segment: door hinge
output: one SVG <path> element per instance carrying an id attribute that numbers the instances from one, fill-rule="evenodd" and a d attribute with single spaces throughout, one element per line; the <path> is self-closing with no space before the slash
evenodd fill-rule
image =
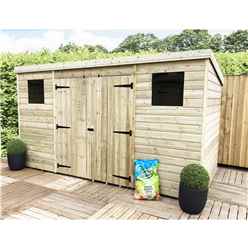
<path id="1" fill-rule="evenodd" d="M 65 126 L 63 126 L 56 124 L 56 129 L 61 128 L 67 128 L 67 129 L 71 127 Z"/>
<path id="2" fill-rule="evenodd" d="M 118 175 L 111 175 L 114 177 L 126 180 L 128 180 L 130 183 L 132 179 L 131 180 L 131 176 L 127 177 L 122 176 Z"/>
<path id="3" fill-rule="evenodd" d="M 133 83 L 129 84 L 126 84 L 114 85 L 114 87 L 122 87 L 129 88 L 133 89 Z"/>
<path id="4" fill-rule="evenodd" d="M 57 163 L 57 168 L 61 168 L 59 167 L 66 168 L 71 168 L 71 166 L 69 166 Z"/>
<path id="5" fill-rule="evenodd" d="M 132 136 L 132 130 L 128 130 L 130 131 L 113 131 L 114 133 L 125 134 L 129 134 L 129 136 Z"/>
<path id="6" fill-rule="evenodd" d="M 55 90 L 63 88 L 71 88 L 68 86 L 61 86 L 55 85 Z"/>

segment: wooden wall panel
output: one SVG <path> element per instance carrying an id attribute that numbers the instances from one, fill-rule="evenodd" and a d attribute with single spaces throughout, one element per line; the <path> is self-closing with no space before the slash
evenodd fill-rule
<path id="1" fill-rule="evenodd" d="M 221 111 L 220 141 L 220 145 L 218 161 L 221 165 L 222 164 L 241 167 L 248 168 L 248 75 L 241 75 L 239 76 L 227 76 L 226 75 L 222 94 Z"/>
<path id="2" fill-rule="evenodd" d="M 203 113 L 203 98 L 205 78 L 205 74 L 206 60 L 200 60 L 198 61 L 192 61 L 160 63 L 143 65 L 137 65 L 137 72 L 135 88 L 135 159 L 151 159 L 155 158 L 160 160 L 160 166 L 159 170 L 162 194 L 177 197 L 178 193 L 179 179 L 181 170 L 188 164 L 194 162 L 200 162 L 201 158 L 201 144 Z M 152 73 L 165 72 L 176 72 L 179 71 L 185 71 L 184 92 L 184 99 L 183 106 L 152 106 Z"/>
<path id="3" fill-rule="evenodd" d="M 34 73 L 18 74 L 18 98 L 19 120 L 19 132 L 20 136 L 27 145 L 28 149 L 28 157 L 27 166 L 44 170 L 53 171 L 55 170 L 54 165 L 55 161 L 54 136 L 54 112 L 53 114 L 54 102 L 53 91 L 54 87 L 53 83 L 52 72 L 46 72 L 42 73 Z M 44 79 L 44 104 L 28 104 L 28 80 L 32 79 Z"/>
<path id="4" fill-rule="evenodd" d="M 206 61 L 206 78 L 204 100 L 205 104 L 204 108 L 203 119 L 203 123 L 202 146 L 202 154 L 201 159 L 202 165 L 206 167 L 210 175 L 211 181 L 214 176 L 217 169 L 218 156 L 219 134 L 220 115 L 221 95 L 221 90 L 222 86 L 213 68 L 212 64 L 208 61 Z"/>

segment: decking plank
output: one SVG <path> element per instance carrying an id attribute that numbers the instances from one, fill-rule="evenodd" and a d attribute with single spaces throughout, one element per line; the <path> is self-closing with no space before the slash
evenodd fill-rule
<path id="1" fill-rule="evenodd" d="M 229 184 L 233 184 L 234 186 L 235 182 L 237 175 L 237 171 L 235 170 L 231 170 L 231 174 L 229 182 Z"/>
<path id="2" fill-rule="evenodd" d="M 220 212 L 222 204 L 223 203 L 219 201 L 215 201 L 212 208 L 211 212 L 209 216 L 209 219 L 218 219 L 219 217 Z"/>
<path id="3" fill-rule="evenodd" d="M 243 207 L 244 206 L 239 206 L 238 211 L 238 219 L 241 220 L 246 220 L 247 218 L 248 212 L 247 208 Z"/>
<path id="4" fill-rule="evenodd" d="M 183 211 L 179 218 L 181 220 L 185 220 L 190 218 L 190 215 L 184 212 Z"/>
<path id="5" fill-rule="evenodd" d="M 16 179 L 6 176 L 4 176 L 0 175 L 0 187 L 2 187 L 6 185 L 17 181 Z"/>
<path id="6" fill-rule="evenodd" d="M 221 182 L 222 182 L 223 178 L 224 178 L 225 170 L 224 168 L 218 168 L 218 169 L 214 178 L 214 181 Z"/>
<path id="7" fill-rule="evenodd" d="M 228 184 L 229 182 L 229 181 L 231 174 L 231 170 L 230 169 L 226 169 L 224 175 L 222 182 L 223 183 L 224 183 Z"/>
<path id="8" fill-rule="evenodd" d="M 217 182 L 213 182 L 211 185 L 209 192 L 209 198 L 218 200 L 218 199 L 222 201 L 227 202 L 234 204 L 242 205 L 246 207 L 248 207 L 248 203 L 247 198 L 248 189 L 244 187 L 241 187 L 237 185 L 224 184 Z"/>
<path id="9" fill-rule="evenodd" d="M 128 208 L 127 208 L 120 206 L 118 210 L 112 214 L 112 218 L 117 219 L 118 219 L 128 211 Z"/>
<path id="10" fill-rule="evenodd" d="M 122 206 L 114 204 L 113 207 L 106 212 L 100 217 L 103 219 L 113 219 L 113 217 L 114 213 L 115 213 L 122 210 Z"/>
<path id="11" fill-rule="evenodd" d="M 243 172 L 243 174 L 242 172 L 243 176 L 242 180 L 241 185 L 247 188 L 248 188 L 248 173 Z"/>
<path id="12" fill-rule="evenodd" d="M 193 214 L 195 215 L 190 215 L 189 219 L 194 220 L 196 220 L 200 218 L 200 214 Z"/>
<path id="13" fill-rule="evenodd" d="M 149 220 L 150 216 L 150 215 L 143 213 L 139 218 L 139 220 Z"/>
<path id="14" fill-rule="evenodd" d="M 205 207 L 201 213 L 200 214 L 199 220 L 200 219 L 208 219 L 211 213 L 214 203 L 214 201 L 209 199 L 209 201 L 208 199 Z"/>
<path id="15" fill-rule="evenodd" d="M 127 219 L 134 220 L 138 220 L 142 214 L 141 212 L 137 211 L 135 211 L 134 214 L 133 214 Z"/>
<path id="16" fill-rule="evenodd" d="M 111 209 L 115 206 L 114 205 L 113 203 L 110 203 L 106 205 L 98 211 L 93 215 L 88 218 L 91 219 L 98 219 L 102 217 L 104 215 Z"/>
<path id="17" fill-rule="evenodd" d="M 237 218 L 238 212 L 238 206 L 236 205 L 232 205 L 230 206 L 229 217 L 227 218 L 234 220 L 238 219 Z"/>
<path id="18" fill-rule="evenodd" d="M 75 196 L 71 196 L 56 192 L 58 193 L 53 193 L 36 201 L 31 204 L 34 207 L 42 209 L 53 213 L 57 215 L 61 215 L 67 218 L 72 219 L 84 219 L 88 218 L 100 209 L 100 207 L 98 204 L 86 202 L 80 199 L 76 199 Z"/>
<path id="19" fill-rule="evenodd" d="M 2 168 L 1 173 L 2 176 L 6 176 L 10 177 L 14 179 L 21 180 L 27 179 L 37 175 L 40 175 L 45 173 L 44 171 L 28 168 L 24 168 L 23 170 L 13 171 L 8 169 L 10 168 L 6 167 L 4 168 Z"/>
<path id="20" fill-rule="evenodd" d="M 242 171 L 237 171 L 237 176 L 235 181 L 235 185 L 239 185 L 237 186 L 242 185 L 243 174 Z"/>
<path id="21" fill-rule="evenodd" d="M 133 209 L 128 209 L 124 214 L 120 216 L 120 219 L 124 219 L 125 220 L 130 218 L 136 211 Z"/>
<path id="22" fill-rule="evenodd" d="M 50 194 L 52 191 L 46 188 L 35 185 L 20 181 L 15 182 L 2 187 L 1 201 L 2 203 L 2 213 L 5 214 L 12 211 L 16 211 L 23 207 L 26 204 Z"/>
<path id="23" fill-rule="evenodd" d="M 221 208 L 220 212 L 219 217 L 218 219 L 222 219 L 223 220 L 228 219 L 228 217 L 230 209 L 230 204 L 224 202 L 224 204 L 223 202 Z"/>

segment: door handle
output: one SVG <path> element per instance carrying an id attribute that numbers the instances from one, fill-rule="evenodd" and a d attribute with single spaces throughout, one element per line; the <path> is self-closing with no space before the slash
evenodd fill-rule
<path id="1" fill-rule="evenodd" d="M 94 131 L 94 128 L 87 128 L 88 131 Z"/>

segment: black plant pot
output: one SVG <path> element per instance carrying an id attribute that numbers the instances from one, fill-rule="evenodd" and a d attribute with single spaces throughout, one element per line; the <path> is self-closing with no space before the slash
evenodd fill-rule
<path id="1" fill-rule="evenodd" d="M 8 165 L 10 170 L 20 170 L 24 168 L 26 164 L 26 153 L 21 153 L 23 154 L 7 154 L 8 161 Z"/>
<path id="2" fill-rule="evenodd" d="M 205 190 L 191 189 L 181 183 L 180 182 L 179 195 L 179 204 L 182 210 L 187 213 L 190 214 L 198 214 L 202 211 L 205 206 L 207 199 L 208 193 L 208 189 Z"/>

